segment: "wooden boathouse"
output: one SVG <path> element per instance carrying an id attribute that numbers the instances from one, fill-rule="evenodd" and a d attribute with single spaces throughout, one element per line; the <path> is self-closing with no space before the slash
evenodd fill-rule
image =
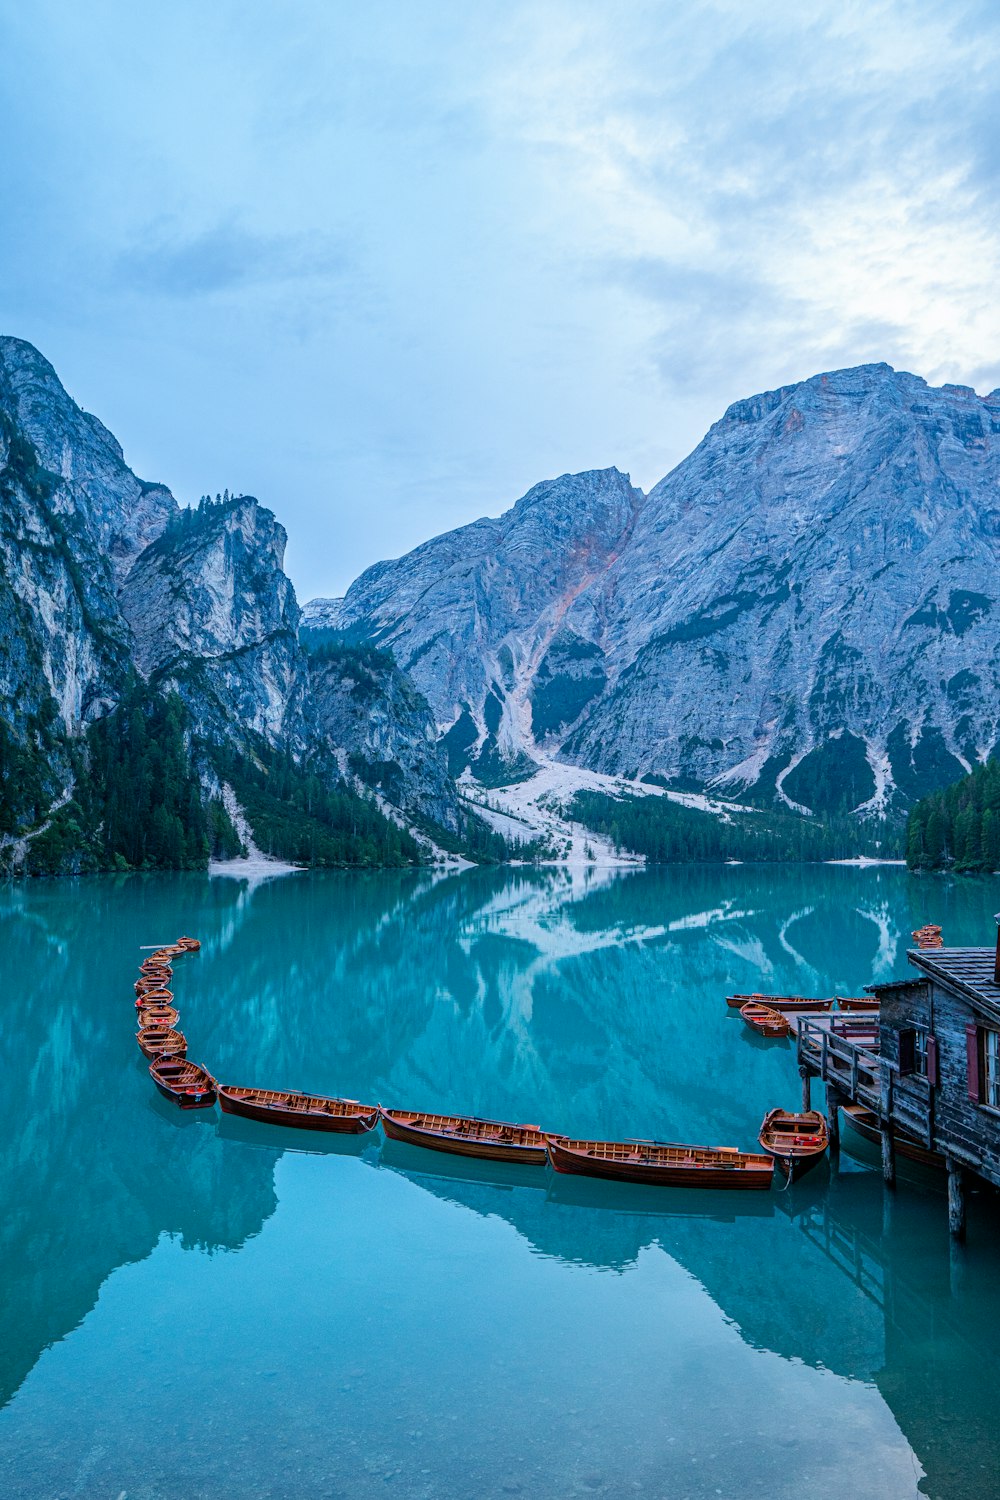
<path id="1" fill-rule="evenodd" d="M 1000 1188 L 1000 929 L 995 948 L 918 947 L 906 955 L 917 974 L 904 980 L 867 986 L 879 1010 L 851 1017 L 802 1016 L 798 1025 L 798 1061 L 806 1102 L 813 1077 L 824 1081 L 832 1145 L 839 1141 L 839 1107 L 858 1104 L 877 1117 L 885 1182 L 894 1187 L 897 1142 L 903 1139 L 941 1157 L 948 1173 L 949 1227 L 957 1239 L 965 1236 L 966 1189 L 970 1175 Z"/>

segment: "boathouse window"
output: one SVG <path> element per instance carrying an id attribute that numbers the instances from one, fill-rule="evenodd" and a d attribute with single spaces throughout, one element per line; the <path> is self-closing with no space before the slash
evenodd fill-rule
<path id="1" fill-rule="evenodd" d="M 994 1108 L 1000 1108 L 1000 1032 L 992 1030 L 984 1030 L 984 1041 L 985 1103 Z"/>
<path id="2" fill-rule="evenodd" d="M 927 1077 L 931 1037 L 925 1027 L 907 1027 L 900 1030 L 898 1036 L 898 1059 L 900 1076 L 916 1075 Z M 936 1083 L 936 1078 L 929 1081 Z"/>
<path id="3" fill-rule="evenodd" d="M 1000 1031 L 969 1023 L 966 1028 L 968 1076 L 968 1091 L 971 1098 L 992 1108 L 1000 1110 Z"/>

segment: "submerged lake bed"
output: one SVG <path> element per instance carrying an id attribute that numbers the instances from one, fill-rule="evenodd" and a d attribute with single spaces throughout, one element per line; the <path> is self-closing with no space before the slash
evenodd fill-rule
<path id="1" fill-rule="evenodd" d="M 845 1133 L 841 1160 L 771 1194 L 634 1188 L 451 1158 L 369 1136 L 343 1141 L 173 1107 L 156 1094 L 134 1040 L 133 986 L 140 946 L 196 934 L 203 950 L 177 962 L 172 985 L 190 1055 L 224 1082 L 337 1094 L 386 1105 L 532 1121 L 568 1135 L 667 1139 L 753 1148 L 766 1110 L 799 1104 L 794 1045 L 757 1039 L 724 1004 L 730 991 L 854 994 L 873 980 L 904 976 L 911 929 L 939 921 L 948 944 L 990 944 L 1000 879 L 919 879 L 896 867 L 750 866 L 300 874 L 263 883 L 192 875 L 110 877 L 7 885 L 0 894 L 1 1026 L 8 1065 L 3 1166 L 0 1493 L 28 1497 L 431 1497 L 710 1496 L 987 1496 L 1000 1469 L 999 1393 L 1000 1217 L 992 1197 L 973 1197 L 967 1246 L 950 1245 L 941 1185 L 915 1170 L 886 1194 L 871 1150 Z"/>

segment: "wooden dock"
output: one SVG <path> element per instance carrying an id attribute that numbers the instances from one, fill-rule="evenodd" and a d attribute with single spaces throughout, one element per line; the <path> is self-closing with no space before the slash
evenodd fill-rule
<path id="1" fill-rule="evenodd" d="M 782 1013 L 789 1022 L 792 1036 L 798 1037 L 800 1025 L 806 1021 L 828 1026 L 832 1022 L 838 1023 L 859 1021 L 867 1024 L 866 1029 L 872 1031 L 877 1039 L 879 1024 L 879 1009 L 874 1003 L 871 1011 L 830 1012 L 798 1011 L 789 1010 Z"/>

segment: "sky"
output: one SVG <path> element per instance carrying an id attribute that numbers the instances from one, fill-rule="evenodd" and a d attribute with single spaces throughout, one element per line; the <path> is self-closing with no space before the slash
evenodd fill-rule
<path id="1" fill-rule="evenodd" d="M 30 339 L 52 362 L 71 395 L 114 431 L 139 477 L 166 482 L 183 504 L 217 492 L 252 493 L 274 510 L 290 534 L 286 563 L 300 599 L 340 593 L 364 567 L 482 515 L 497 515 L 539 480 L 614 463 L 646 490 L 691 450 L 732 401 L 836 367 L 878 360 L 985 392 L 1000 385 L 1000 6 L 986 4 L 688 0 L 296 0 L 296 4 L 0 0 L 0 120 L 4 188 L 0 227 L 0 332 Z"/>

